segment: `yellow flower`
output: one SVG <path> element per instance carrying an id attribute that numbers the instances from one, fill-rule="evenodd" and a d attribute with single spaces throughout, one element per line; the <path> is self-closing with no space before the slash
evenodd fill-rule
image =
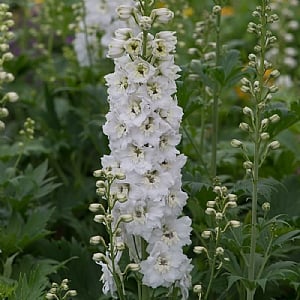
<path id="1" fill-rule="evenodd" d="M 186 17 L 192 17 L 190 16 L 194 15 L 194 11 L 192 7 L 185 7 L 183 10 L 183 16 Z"/>
<path id="2" fill-rule="evenodd" d="M 224 16 L 230 16 L 234 15 L 235 12 L 233 7 L 231 6 L 226 6 L 222 7 L 221 11 L 221 15 Z"/>
<path id="3" fill-rule="evenodd" d="M 165 2 L 163 1 L 157 1 L 157 3 L 155 5 L 156 8 L 163 8 L 167 7 Z"/>

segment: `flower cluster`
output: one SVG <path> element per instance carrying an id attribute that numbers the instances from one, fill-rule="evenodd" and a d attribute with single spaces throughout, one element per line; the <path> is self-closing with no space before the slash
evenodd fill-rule
<path id="1" fill-rule="evenodd" d="M 96 62 L 102 55 L 101 52 L 101 45 L 104 49 L 106 54 L 107 47 L 116 29 L 128 25 L 128 23 L 117 18 L 116 17 L 115 9 L 121 4 L 128 5 L 133 5 L 135 0 L 84 0 L 83 3 L 74 4 L 73 7 L 78 17 L 79 22 L 76 31 L 75 38 L 73 42 L 78 61 L 81 66 L 89 66 Z"/>
<path id="2" fill-rule="evenodd" d="M 216 195 L 215 199 L 207 202 L 207 206 L 205 212 L 207 215 L 211 217 L 212 224 L 211 228 L 204 230 L 201 234 L 203 245 L 194 247 L 193 251 L 197 254 L 204 254 L 207 256 L 210 272 L 210 280 L 205 293 L 208 295 L 210 290 L 215 271 L 220 269 L 224 262 L 229 260 L 229 258 L 225 256 L 225 251 L 222 245 L 222 235 L 227 229 L 240 227 L 241 223 L 237 220 L 231 218 L 231 210 L 237 207 L 237 194 L 229 193 L 226 186 L 215 185 L 213 190 Z M 194 286 L 194 292 L 198 294 L 200 299 L 203 292 L 201 284 Z"/>
<path id="3" fill-rule="evenodd" d="M 159 286 L 170 287 L 175 283 L 181 290 L 183 299 L 187 299 L 191 268 L 190 261 L 183 253 L 182 247 L 190 243 L 191 221 L 187 216 L 181 217 L 182 209 L 186 202 L 187 196 L 181 189 L 181 171 L 186 159 L 176 148 L 180 140 L 179 128 L 183 112 L 181 108 L 177 105 L 175 80 L 179 77 L 177 73 L 180 69 L 174 62 L 174 54 L 177 40 L 174 32 L 166 31 L 160 31 L 153 36 L 149 31 L 154 23 L 165 24 L 172 19 L 173 13 L 167 8 L 149 9 L 149 15 L 145 6 L 134 6 L 122 5 L 117 10 L 119 17 L 124 20 L 134 19 L 141 30 L 135 34 L 132 28 L 120 28 L 115 31 L 115 36 L 108 48 L 108 56 L 114 59 L 115 71 L 105 77 L 107 82 L 110 107 L 103 130 L 109 139 L 110 154 L 102 158 L 102 168 L 110 169 L 113 174 L 123 173 L 125 177 L 124 181 L 111 185 L 117 194 L 122 196 L 123 201 L 117 201 L 112 210 L 112 220 L 118 220 L 124 215 L 133 217 L 131 221 L 127 223 L 123 222 L 120 226 L 124 243 L 128 246 L 130 254 L 135 263 L 139 263 L 143 277 L 143 284 L 155 288 Z"/>
<path id="4" fill-rule="evenodd" d="M 272 13 L 272 9 L 268 4 L 263 7 L 258 6 L 252 15 L 260 20 L 258 23 L 250 22 L 248 26 L 248 32 L 256 34 L 259 38 L 257 45 L 254 48 L 254 53 L 249 53 L 249 67 L 255 70 L 256 76 L 254 79 L 242 78 L 241 83 L 242 83 L 241 90 L 245 93 L 250 94 L 255 104 L 254 110 L 247 106 L 243 108 L 243 114 L 247 117 L 247 121 L 239 123 L 239 128 L 243 131 L 248 133 L 252 141 L 256 141 L 257 145 L 256 149 L 257 167 L 260 167 L 264 161 L 269 151 L 277 149 L 280 145 L 278 141 L 269 141 L 271 137 L 268 131 L 269 124 L 276 123 L 281 119 L 277 113 L 267 117 L 264 114 L 266 106 L 270 103 L 274 93 L 278 92 L 278 86 L 274 83 L 274 79 L 276 79 L 280 76 L 280 72 L 276 69 L 274 69 L 272 63 L 266 59 L 266 51 L 272 48 L 277 39 L 270 30 L 262 31 L 262 25 L 260 21 L 270 25 L 278 20 L 278 16 Z M 246 160 L 243 165 L 249 175 L 253 176 L 253 163 L 249 156 L 249 152 L 245 145 L 239 140 L 233 139 L 230 144 L 236 148 L 241 148 Z"/>
<path id="5" fill-rule="evenodd" d="M 14 75 L 5 71 L 4 66 L 5 62 L 13 59 L 13 54 L 9 50 L 9 43 L 14 37 L 13 31 L 12 33 L 10 28 L 14 25 L 14 21 L 12 19 L 12 13 L 8 11 L 10 7 L 6 4 L 2 3 L 0 5 L 0 24 L 1 22 L 0 31 L 0 88 L 2 88 L 4 84 L 14 81 Z M 2 93 L 0 100 L 0 130 L 5 130 L 5 123 L 1 119 L 5 118 L 10 114 L 6 106 L 7 102 L 14 102 L 18 100 L 18 95 L 14 92 L 7 92 L 3 95 Z"/>
<path id="6" fill-rule="evenodd" d="M 61 283 L 62 284 L 58 284 L 54 282 L 53 282 L 51 287 L 49 291 L 47 293 L 45 297 L 48 300 L 66 300 L 71 298 L 77 296 L 77 292 L 78 291 L 69 289 L 69 280 L 67 279 L 63 279 Z"/>

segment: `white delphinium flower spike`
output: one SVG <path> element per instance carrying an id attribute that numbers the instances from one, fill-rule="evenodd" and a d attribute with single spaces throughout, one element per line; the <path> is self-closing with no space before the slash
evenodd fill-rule
<path id="1" fill-rule="evenodd" d="M 106 122 L 103 127 L 103 131 L 108 137 L 111 153 L 103 157 L 101 161 L 103 168 L 110 168 L 113 174 L 121 171 L 125 176 L 122 184 L 126 186 L 126 201 L 119 201 L 115 203 L 112 213 L 114 220 L 118 220 L 121 215 L 133 216 L 131 222 L 120 225 L 121 235 L 129 250 L 130 257 L 141 266 L 140 272 L 143 276 L 143 284 L 155 288 L 159 286 L 170 288 L 175 286 L 180 288 L 183 300 L 188 298 L 188 290 L 191 283 L 190 272 L 192 268 L 190 261 L 183 253 L 182 247 L 190 244 L 191 220 L 186 216 L 181 217 L 183 207 L 186 203 L 187 195 L 181 190 L 181 170 L 187 159 L 175 148 L 180 142 L 181 137 L 179 130 L 183 112 L 177 103 L 176 92 L 176 81 L 180 68 L 174 63 L 174 57 L 177 41 L 175 32 L 167 31 L 157 32 L 154 36 L 149 32 L 153 23 L 165 24 L 172 18 L 173 13 L 167 9 L 156 9 L 150 12 L 150 16 L 143 16 L 142 7 L 124 4 L 117 11 L 124 21 L 135 20 L 140 27 L 139 32 L 129 26 L 117 29 L 108 49 L 108 56 L 114 60 L 115 67 L 114 72 L 105 77 L 108 90 L 108 100 L 110 108 L 106 116 Z M 140 247 L 145 242 L 146 254 Z M 106 287 L 111 286 L 107 282 Z"/>

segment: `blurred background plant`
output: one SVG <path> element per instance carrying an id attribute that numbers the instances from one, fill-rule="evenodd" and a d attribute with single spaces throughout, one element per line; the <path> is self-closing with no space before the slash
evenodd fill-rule
<path id="1" fill-rule="evenodd" d="M 0 298 L 21 300 L 44 299 L 53 282 L 59 282 L 68 277 L 79 295 L 75 298 L 92 300 L 107 299 L 101 293 L 100 270 L 91 259 L 94 248 L 88 243 L 92 232 L 100 232 L 87 209 L 95 197 L 93 171 L 99 167 L 98 159 L 108 152 L 107 141 L 101 130 L 108 107 L 103 76 L 113 71 L 112 62 L 103 55 L 99 55 L 97 62 L 88 66 L 81 66 L 77 59 L 73 43 L 78 22 L 78 7 L 83 7 L 83 0 L 7 0 L 9 14 L 1 15 L 1 73 L 12 74 L 14 81 L 1 75 L 1 113 L 0 162 L 0 250 Z M 242 108 L 248 104 L 249 96 L 241 90 L 239 78 L 243 77 L 249 54 L 256 43 L 254 37 L 245 33 L 253 11 L 260 1 L 239 1 L 157 0 L 155 4 L 159 7 L 169 6 L 176 13 L 171 26 L 177 33 L 179 45 L 175 60 L 182 70 L 178 85 L 178 100 L 185 112 L 182 128 L 183 140 L 179 150 L 188 156 L 188 161 L 184 169 L 184 186 L 190 197 L 185 211 L 193 220 L 193 245 L 203 245 L 199 233 L 211 227 L 211 218 L 205 212 L 208 202 L 216 197 L 210 172 L 210 142 L 212 137 L 209 86 L 211 80 L 222 86 L 222 98 L 218 106 L 219 127 L 216 166 L 216 173 L 228 192 L 237 194 L 238 208 L 234 208 L 234 217 L 245 224 L 249 223 L 251 186 L 242 166 L 244 159 L 237 149 L 230 147 L 230 140 L 243 138 L 243 133 L 237 127 L 242 121 Z M 282 62 L 297 60 L 300 38 L 296 31 L 300 10 L 298 1 L 274 1 L 272 3 L 280 18 L 280 26 L 272 29 L 278 40 L 278 54 L 269 57 L 270 61 L 289 79 L 280 85 L 280 91 L 273 96 L 273 102 L 266 112 L 267 117 L 276 114 L 280 115 L 280 123 L 269 125 L 269 134 L 280 142 L 281 147 L 266 158 L 261 174 L 264 179 L 259 186 L 259 205 L 269 201 L 268 222 L 273 223 L 275 215 L 282 214 L 281 222 L 273 231 L 275 245 L 274 268 L 286 268 L 277 264 L 287 255 L 293 260 L 299 262 L 298 242 L 291 232 L 300 228 L 300 139 L 299 68 L 293 68 L 291 63 L 285 66 Z M 215 280 L 211 290 L 211 299 L 237 299 L 241 286 L 233 279 L 228 283 L 225 272 L 235 272 L 230 267 L 240 268 L 240 263 L 233 254 L 240 254 L 240 247 L 249 247 L 249 238 L 241 227 L 234 230 L 241 243 L 232 243 L 233 238 L 231 230 L 223 236 L 222 243 L 225 252 L 224 257 L 229 257 L 231 261 Z M 257 292 L 256 299 L 299 299 L 300 266 L 286 267 L 292 271 Z M 209 15 L 214 5 L 221 5 L 221 26 L 220 41 L 222 52 L 219 66 L 212 73 L 204 60 L 215 40 L 215 32 L 211 31 Z M 194 261 L 193 282 L 197 284 L 207 277 L 207 259 L 202 255 L 194 255 L 192 246 L 186 248 L 187 253 Z M 204 32 L 205 48 L 201 45 L 198 34 L 204 21 L 206 28 Z M 14 24 L 7 32 L 15 32 L 5 37 L 3 24 L 12 19 Z M 190 299 L 199 299 L 199 294 L 190 294 Z M 261 209 L 258 216 L 264 218 L 265 212 Z M 264 249 L 263 236 L 258 245 Z M 99 41 L 103 32 L 99 32 Z"/>

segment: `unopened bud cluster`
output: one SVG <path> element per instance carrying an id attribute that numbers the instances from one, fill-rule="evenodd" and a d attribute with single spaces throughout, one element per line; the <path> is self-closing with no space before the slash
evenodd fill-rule
<path id="1" fill-rule="evenodd" d="M 229 193 L 226 186 L 215 185 L 213 190 L 216 194 L 215 199 L 207 202 L 205 213 L 215 219 L 214 220 L 215 228 L 205 230 L 201 233 L 201 237 L 205 240 L 209 239 L 213 239 L 215 242 L 214 256 L 222 257 L 221 260 L 223 259 L 224 252 L 224 248 L 219 245 L 221 234 L 225 232 L 229 227 L 236 228 L 240 226 L 240 222 L 237 220 L 230 220 L 230 214 L 227 210 L 237 207 L 237 194 Z M 212 251 L 203 246 L 195 246 L 193 251 L 197 254 L 205 253 L 209 259 L 211 259 L 210 254 Z"/>
<path id="2" fill-rule="evenodd" d="M 35 121 L 28 117 L 24 123 L 24 128 L 19 131 L 19 134 L 25 138 L 27 140 L 32 140 L 34 139 L 35 125 Z"/>
<path id="3" fill-rule="evenodd" d="M 250 139 L 259 145 L 256 155 L 260 158 L 256 161 L 258 167 L 262 164 L 266 157 L 269 150 L 276 150 L 281 146 L 277 140 L 270 141 L 271 137 L 270 125 L 279 122 L 280 117 L 277 113 L 270 116 L 266 116 L 266 109 L 270 102 L 274 94 L 279 90 L 275 80 L 280 77 L 280 72 L 273 67 L 272 63 L 266 59 L 266 50 L 270 49 L 274 49 L 274 43 L 276 40 L 269 29 L 270 25 L 278 21 L 278 16 L 272 13 L 272 9 L 267 0 L 264 0 L 261 6 L 257 6 L 252 15 L 258 19 L 258 23 L 250 22 L 248 27 L 248 31 L 257 35 L 257 44 L 254 48 L 254 53 L 248 54 L 249 66 L 255 70 L 255 75 L 250 78 L 244 77 L 241 81 L 241 91 L 250 94 L 253 101 L 253 108 L 246 106 L 242 109 L 246 121 L 239 123 L 239 128 L 248 134 Z M 230 144 L 236 148 L 241 148 L 245 158 L 243 166 L 247 173 L 252 176 L 254 165 L 254 158 L 251 158 L 254 154 L 249 155 L 249 150 L 241 140 L 233 139 Z"/>
<path id="4" fill-rule="evenodd" d="M 64 278 L 60 284 L 53 282 L 51 287 L 45 296 L 45 299 L 50 300 L 65 300 L 70 299 L 73 297 L 77 296 L 77 291 L 69 288 L 69 280 Z"/>
<path id="5" fill-rule="evenodd" d="M 0 89 L 2 89 L 4 85 L 13 81 L 15 77 L 10 73 L 5 71 L 5 62 L 13 59 L 13 54 L 9 51 L 10 49 L 9 42 L 15 37 L 11 29 L 14 24 L 14 22 L 12 18 L 12 14 L 9 10 L 9 5 L 2 3 L 0 5 L 0 65 Z M 0 131 L 5 129 L 5 124 L 4 119 L 9 116 L 9 112 L 6 106 L 7 102 L 16 102 L 19 97 L 15 92 L 8 92 L 4 94 L 0 93 Z"/>

